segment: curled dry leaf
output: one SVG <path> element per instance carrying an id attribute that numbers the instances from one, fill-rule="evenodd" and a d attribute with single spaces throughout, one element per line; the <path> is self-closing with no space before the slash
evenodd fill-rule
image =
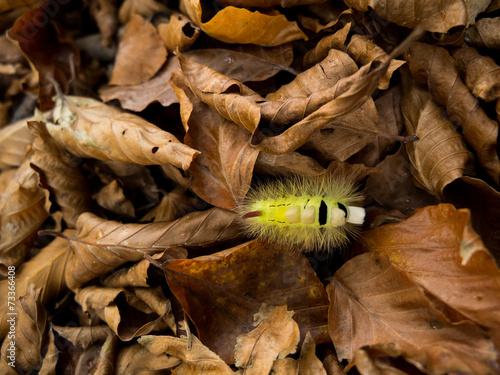
<path id="1" fill-rule="evenodd" d="M 136 337 L 147 334 L 153 330 L 165 328 L 164 318 L 171 310 L 170 302 L 164 298 L 161 287 L 151 288 L 135 288 L 131 290 L 120 288 L 108 288 L 93 286 L 76 290 L 75 300 L 81 305 L 84 312 L 95 314 L 105 321 L 117 336 L 124 341 L 129 341 Z"/>
<path id="2" fill-rule="evenodd" d="M 100 96 L 102 100 L 106 102 L 115 99 L 119 100 L 122 108 L 138 112 L 142 111 L 150 104 L 154 102 L 159 102 L 162 106 L 167 107 L 172 104 L 177 102 L 177 98 L 169 82 L 172 72 L 179 69 L 176 56 L 171 56 L 160 70 L 157 75 L 148 81 L 141 84 L 135 85 L 106 86 L 100 90 Z"/>
<path id="3" fill-rule="evenodd" d="M 125 0 L 121 6 L 118 15 L 120 23 L 124 24 L 128 22 L 134 15 L 139 15 L 145 18 L 150 18 L 156 13 L 164 11 L 168 11 L 165 5 L 161 3 L 154 0 Z"/>
<path id="4" fill-rule="evenodd" d="M 64 272 L 67 265 L 70 253 L 67 241 L 62 238 L 57 238 L 45 247 L 35 256 L 28 261 L 23 263 L 16 271 L 16 294 L 21 297 L 27 293 L 29 284 L 33 284 L 41 288 L 40 297 L 40 301 L 43 305 L 47 305 L 51 300 L 61 294 L 66 288 L 66 284 L 64 278 Z M 1 318 L 0 329 L 0 337 L 4 336 L 8 330 L 7 315 L 8 309 L 6 297 L 0 303 L 0 314 Z M 0 294 L 7 296 L 8 286 L 8 279 L 0 280 Z M 68 230 L 63 233 L 69 236 L 75 233 L 71 230 Z"/>
<path id="5" fill-rule="evenodd" d="M 159 70 L 166 60 L 167 52 L 165 45 L 152 24 L 144 20 L 141 16 L 134 14 L 131 17 L 119 46 L 118 52 L 111 79 L 109 84 L 114 85 L 136 85 L 144 82 L 152 78 Z M 137 69 L 138 65 L 142 69 Z"/>
<path id="6" fill-rule="evenodd" d="M 468 10 L 465 1 L 460 1 L 448 0 L 437 2 L 433 0 L 413 1 L 399 1 L 393 2 L 382 0 L 383 1 L 365 0 L 344 0 L 346 5 L 360 11 L 368 11 L 370 7 L 382 18 L 386 20 L 408 28 L 413 28 L 420 27 L 428 31 L 441 33 L 445 33 L 450 29 L 457 26 L 463 26 L 467 24 Z"/>
<path id="7" fill-rule="evenodd" d="M 252 241 L 209 256 L 185 260 L 173 260 L 164 266 L 168 285 L 194 323 L 202 342 L 228 363 L 234 363 L 234 346 L 239 335 L 252 331 L 253 315 L 259 311 L 261 304 L 276 305 L 286 304 L 290 310 L 295 311 L 294 319 L 298 324 L 303 336 L 308 330 L 318 342 L 325 342 L 325 319 L 327 299 L 322 285 L 304 255 L 292 252 L 258 241 Z"/>
<path id="8" fill-rule="evenodd" d="M 174 136 L 139 117 L 89 98 L 58 96 L 56 100 L 57 104 L 53 114 L 53 123 L 47 122 L 47 127 L 51 135 L 74 155 L 87 158 L 91 157 L 101 160 L 112 160 L 147 165 L 165 164 L 170 163 L 179 168 L 187 170 L 193 160 L 200 152 L 181 143 Z"/>
<path id="9" fill-rule="evenodd" d="M 287 311 L 287 305 L 275 306 L 268 306 L 264 303 L 258 312 L 254 316 L 254 324 L 256 327 L 249 333 L 238 336 L 235 348 L 235 366 L 244 368 L 244 372 L 249 375 L 268 374 L 273 366 L 273 363 L 276 358 L 283 358 L 290 354 L 295 353 L 297 345 L 300 339 L 299 327 L 292 318 L 294 311 Z"/>
<path id="10" fill-rule="evenodd" d="M 38 373 L 40 375 L 50 375 L 56 373 L 56 368 L 59 358 L 59 350 L 56 345 L 55 340 L 55 336 L 53 330 L 49 328 L 48 336 L 49 334 L 49 341 L 46 353 L 43 360 L 42 365 Z"/>
<path id="11" fill-rule="evenodd" d="M 16 21 L 13 26 L 8 32 L 8 36 L 19 43 L 19 46 L 28 58 L 38 74 L 39 88 L 38 98 L 42 112 L 55 106 L 52 97 L 56 94 L 52 80 L 56 81 L 64 92 L 68 92 L 71 82 L 75 77 L 75 70 L 79 69 L 80 61 L 79 50 L 68 34 L 63 34 L 60 27 L 55 18 L 47 16 L 53 13 L 50 2 L 45 2 L 39 7 L 25 12 Z"/>
<path id="12" fill-rule="evenodd" d="M 78 217 L 82 213 L 91 210 L 92 204 L 90 194 L 87 183 L 78 167 L 78 159 L 65 150 L 63 146 L 56 142 L 49 133 L 44 123 L 39 121 L 29 121 L 28 126 L 34 139 L 33 148 L 33 154 L 31 164 L 32 168 L 38 172 L 43 187 L 49 190 L 53 203 L 56 203 L 62 211 L 63 217 L 69 227 L 74 228 Z"/>
<path id="13" fill-rule="evenodd" d="M 447 113 L 451 120 L 462 126 L 465 139 L 474 149 L 477 153 L 479 161 L 491 177 L 498 183 L 500 179 L 500 163 L 497 151 L 498 124 L 489 118 L 459 77 L 457 66 L 455 61 L 444 48 L 429 45 L 424 43 L 416 42 L 407 51 L 405 57 L 412 74 L 418 83 L 427 84 L 429 91 L 436 102 L 446 107 Z M 421 56 L 428 57 L 422 60 Z"/>
<path id="14" fill-rule="evenodd" d="M 443 196 L 443 190 L 449 183 L 463 175 L 467 163 L 473 160 L 473 156 L 467 149 L 460 134 L 454 129 L 453 125 L 445 116 L 443 108 L 436 104 L 429 93 L 417 85 L 407 74 L 401 106 L 408 134 L 418 136 L 418 141 L 405 144 L 412 167 L 413 176 L 420 186 L 439 198 Z"/>
<path id="15" fill-rule="evenodd" d="M 298 372 L 302 375 L 328 375 L 321 361 L 317 357 L 315 352 L 316 348 L 316 344 L 314 339 L 308 331 L 303 342 L 302 347 L 300 351 L 300 357 L 298 363 Z"/>
<path id="16" fill-rule="evenodd" d="M 90 213 L 83 213 L 77 222 L 78 235 L 74 237 L 68 237 L 70 245 L 74 253 L 68 266 L 65 275 L 67 284 L 71 289 L 75 289 L 96 277 L 106 273 L 128 262 L 135 262 L 141 260 L 145 253 L 156 253 L 173 246 L 190 247 L 214 245 L 239 238 L 241 234 L 237 223 L 238 215 L 234 213 L 220 209 L 215 208 L 210 210 L 191 213 L 173 222 L 160 222 L 145 224 L 126 224 L 102 219 Z"/>
<path id="17" fill-rule="evenodd" d="M 352 360 L 356 349 L 369 345 L 378 344 L 391 345 L 391 349 L 422 370 L 437 374 L 457 372 L 468 372 L 476 374 L 486 374 L 495 372 L 497 353 L 493 344 L 478 327 L 470 322 L 451 323 L 441 312 L 435 309 L 420 287 L 410 278 L 408 274 L 393 266 L 386 255 L 369 252 L 351 259 L 338 270 L 330 284 L 326 288 L 330 299 L 329 320 L 329 332 L 340 359 Z M 419 229 L 419 238 L 429 238 L 423 235 Z"/>
<path id="18" fill-rule="evenodd" d="M 39 179 L 38 174 L 29 166 L 30 158 L 27 158 L 14 175 L 0 197 L 0 264 L 2 267 L 7 266 L 16 266 L 21 263 L 33 243 L 36 236 L 36 232 L 48 216 L 48 193 L 39 186 Z"/>
<path id="19" fill-rule="evenodd" d="M 191 20 L 196 24 L 207 34 L 214 38 L 227 43 L 238 43 L 245 44 L 249 43 L 267 46 L 274 46 L 301 39 L 307 40 L 307 36 L 302 32 L 295 21 L 289 22 L 284 15 L 276 11 L 269 14 L 264 14 L 257 11 L 253 12 L 246 9 L 229 6 L 219 11 L 208 22 L 202 22 L 206 15 L 202 15 L 202 9 L 201 0 L 183 0 L 182 2 L 185 9 Z M 240 25 L 246 25 L 242 28 Z"/>
<path id="20" fill-rule="evenodd" d="M 90 0 L 90 13 L 96 22 L 103 40 L 102 44 L 107 47 L 111 46 L 113 43 L 113 39 L 117 30 L 118 26 L 117 14 L 117 10 L 115 1 L 99 0 Z"/>
<path id="21" fill-rule="evenodd" d="M 498 298 L 500 291 L 500 271 L 479 237 L 472 229 L 470 219 L 470 212 L 464 209 L 456 210 L 452 205 L 443 204 L 418 210 L 412 217 L 398 224 L 382 226 L 372 231 L 363 233 L 363 240 L 372 251 L 389 256 L 392 263 L 396 264 L 411 275 L 412 279 L 441 301 L 466 317 L 484 327 L 498 347 L 500 347 L 500 312 Z M 427 243 L 432 237 L 432 247 Z"/>
<path id="22" fill-rule="evenodd" d="M 203 345 L 197 337 L 193 335 L 187 336 L 181 336 L 180 338 L 169 336 L 158 336 L 146 335 L 138 339 L 139 343 L 152 353 L 159 356 L 165 354 L 179 359 L 183 362 L 175 371 L 180 374 L 191 375 L 203 374 L 212 375 L 233 375 L 234 373 L 226 363 L 216 354 Z"/>
<path id="23" fill-rule="evenodd" d="M 61 326 L 53 325 L 52 328 L 55 331 L 61 336 L 68 340 L 75 346 L 84 350 L 88 349 L 93 345 L 100 341 L 105 340 L 111 333 L 112 335 L 112 330 L 106 325 L 97 325 L 88 327 Z"/>
<path id="24" fill-rule="evenodd" d="M 200 28 L 193 24 L 191 22 L 188 17 L 185 16 L 181 13 L 174 13 L 170 15 L 169 23 L 162 23 L 157 26 L 157 30 L 167 49 L 171 53 L 176 51 L 177 49 L 182 52 L 186 51 L 196 40 L 200 34 Z"/>
<path id="25" fill-rule="evenodd" d="M 140 344 L 137 343 L 130 346 L 120 348 L 116 358 L 116 375 L 157 374 L 162 370 L 171 369 L 178 366 L 182 361 L 172 356 L 168 356 L 163 353 L 157 354 L 153 354 Z"/>
<path id="26" fill-rule="evenodd" d="M 353 35 L 347 47 L 347 53 L 360 65 L 364 65 L 376 60 L 383 61 L 389 57 L 384 50 L 376 45 L 371 39 L 370 37 L 363 35 Z M 378 89 L 384 90 L 389 88 L 390 79 L 395 70 L 396 70 L 406 62 L 404 61 L 395 59 L 391 61 L 386 73 L 380 79 Z"/>
<path id="27" fill-rule="evenodd" d="M 10 362 L 6 357 L 5 354 L 10 346 L 14 346 L 14 360 L 16 373 L 21 372 L 26 373 L 39 370 L 42 365 L 43 358 L 42 353 L 42 349 L 45 343 L 45 335 L 47 327 L 47 313 L 45 309 L 39 301 L 40 289 L 35 289 L 34 283 L 29 285 L 26 295 L 20 296 L 15 305 L 14 311 L 17 315 L 10 315 L 9 319 L 13 320 L 15 328 L 14 333 L 14 338 L 4 340 L 1 348 L 2 356 L 1 361 Z"/>
<path id="28" fill-rule="evenodd" d="M 453 52 L 453 56 L 457 62 L 460 70 L 465 76 L 465 83 L 473 95 L 482 99 L 487 102 L 497 100 L 500 96 L 500 68 L 492 58 L 480 55 L 476 49 L 469 47 L 463 47 Z"/>
<path id="29" fill-rule="evenodd" d="M 26 124 L 27 119 L 25 119 L 1 128 L 0 129 L 0 168 L 2 170 L 14 167 L 19 167 L 24 160 L 33 141 L 31 134 Z"/>
<path id="30" fill-rule="evenodd" d="M 99 192 L 94 195 L 94 198 L 99 205 L 104 208 L 120 216 L 131 217 L 135 217 L 135 211 L 133 203 L 126 197 L 124 193 L 123 188 L 118 180 L 113 180 L 112 182 L 102 188 Z"/>
<path id="31" fill-rule="evenodd" d="M 494 18 L 483 18 L 479 20 L 472 26 L 466 29 L 465 34 L 465 39 L 468 44 L 477 48 L 500 49 L 500 17 L 496 17 Z"/>
<path id="32" fill-rule="evenodd" d="M 327 57 L 329 52 L 333 49 L 343 51 L 347 50 L 344 44 L 346 40 L 351 27 L 351 23 L 347 23 L 344 27 L 333 34 L 326 36 L 319 41 L 313 49 L 309 51 L 304 55 L 303 62 L 303 66 L 307 69 L 311 67 L 315 64 L 323 60 Z"/>

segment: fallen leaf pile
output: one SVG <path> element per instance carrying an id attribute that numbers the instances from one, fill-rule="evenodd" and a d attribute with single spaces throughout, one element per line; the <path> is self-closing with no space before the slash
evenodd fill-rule
<path id="1" fill-rule="evenodd" d="M 499 130 L 500 112 L 500 1 L 241 0 L 74 0 L 26 1 L 0 1 L 0 337 L 2 374 L 392 374 L 500 374 L 500 192 Z M 361 234 L 342 249 L 313 253 L 245 237 L 238 209 L 254 183 L 295 175 L 311 177 L 339 174 L 357 180 L 368 212 Z"/>

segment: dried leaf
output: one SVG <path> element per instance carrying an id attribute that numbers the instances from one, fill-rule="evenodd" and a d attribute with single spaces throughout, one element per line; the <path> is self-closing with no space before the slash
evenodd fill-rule
<path id="1" fill-rule="evenodd" d="M 241 236 L 239 227 L 236 221 L 238 217 L 235 213 L 215 208 L 210 210 L 191 213 L 173 222 L 159 222 L 147 224 L 123 224 L 118 222 L 104 220 L 90 213 L 82 214 L 77 222 L 78 233 L 76 237 L 68 237 L 70 241 L 70 246 L 74 252 L 65 273 L 67 285 L 73 290 L 98 276 L 106 273 L 128 262 L 135 262 L 141 260 L 145 253 L 156 253 L 173 246 L 209 246 L 233 240 Z"/>
<path id="2" fill-rule="evenodd" d="M 308 330 L 318 342 L 324 342 L 326 304 L 324 289 L 306 258 L 301 253 L 291 253 L 275 246 L 257 241 L 253 241 L 213 255 L 185 260 L 172 260 L 164 267 L 168 284 L 170 288 L 196 326 L 200 339 L 206 345 L 228 363 L 234 363 L 234 346 L 239 335 L 249 333 L 252 329 L 253 315 L 258 312 L 262 303 L 273 305 L 286 304 L 290 310 L 295 311 L 294 319 L 298 324 L 303 336 Z"/>
<path id="3" fill-rule="evenodd" d="M 91 210 L 92 204 L 89 190 L 86 181 L 78 167 L 78 160 L 53 139 L 49 133 L 44 123 L 39 121 L 29 121 L 28 126 L 34 139 L 31 166 L 39 173 L 42 184 L 51 194 L 52 199 L 62 211 L 63 217 L 69 227 L 74 228 L 78 217 L 82 213 Z"/>
<path id="4" fill-rule="evenodd" d="M 47 127 L 52 136 L 61 143 L 73 154 L 80 157 L 90 157 L 102 160 L 111 160 L 148 165 L 171 163 L 175 166 L 187 170 L 193 160 L 199 152 L 179 142 L 174 136 L 139 117 L 122 111 L 89 98 L 75 97 L 59 97 L 54 112 L 54 123 L 47 122 Z"/>
<path id="5" fill-rule="evenodd" d="M 300 351 L 300 357 L 298 363 L 299 366 L 298 369 L 299 374 L 304 375 L 328 375 L 321 361 L 317 357 L 315 352 L 316 348 L 316 344 L 314 339 L 308 331 L 303 341 L 302 347 Z"/>
<path id="6" fill-rule="evenodd" d="M 276 358 L 283 358 L 290 354 L 295 353 L 300 337 L 299 328 L 296 322 L 292 318 L 294 311 L 287 311 L 286 305 L 276 306 L 268 306 L 263 304 L 258 313 L 254 315 L 254 324 L 255 328 L 249 333 L 238 336 L 235 348 L 235 363 L 237 367 L 244 368 L 245 373 L 250 375 L 263 374 L 268 374 L 271 370 L 273 363 Z"/>
<path id="7" fill-rule="evenodd" d="M 208 22 L 203 22 L 205 15 L 202 15 L 202 9 L 201 0 L 183 0 L 183 5 L 192 21 L 199 26 L 206 33 L 214 38 L 227 43 L 239 43 L 244 44 L 249 43 L 267 46 L 274 46 L 301 39 L 307 40 L 307 36 L 302 32 L 295 21 L 291 22 L 287 20 L 285 16 L 277 11 L 266 14 L 257 11 L 253 12 L 243 8 L 238 8 L 231 6 L 226 7 L 218 12 Z M 246 25 L 242 28 L 240 25 Z"/>
<path id="8" fill-rule="evenodd" d="M 476 151 L 479 161 L 491 177 L 498 183 L 500 179 L 500 165 L 497 148 L 498 124 L 487 116 L 474 97 L 460 79 L 455 61 L 444 48 L 417 42 L 412 45 L 406 53 L 405 58 L 413 76 L 419 83 L 426 84 L 433 98 L 437 103 L 446 107 L 447 113 L 451 120 L 462 126 L 465 139 Z M 421 56 L 427 56 L 423 60 Z"/>
<path id="9" fill-rule="evenodd" d="M 111 46 L 113 43 L 113 39 L 117 30 L 118 26 L 117 13 L 116 2 L 113 0 L 90 0 L 90 4 L 89 6 L 91 15 L 92 15 L 96 22 L 103 40 L 103 46 Z"/>
<path id="10" fill-rule="evenodd" d="M 131 17 L 119 46 L 119 48 L 111 79 L 109 84 L 114 85 L 136 85 L 145 82 L 153 77 L 159 70 L 166 60 L 167 52 L 165 45 L 152 24 L 144 20 L 141 16 L 134 14 Z M 142 69 L 137 69 L 138 65 Z"/>
<path id="11" fill-rule="evenodd" d="M 27 293 L 29 284 L 33 284 L 41 288 L 40 297 L 40 301 L 43 305 L 47 305 L 52 299 L 61 294 L 66 288 L 64 277 L 64 271 L 67 265 L 70 254 L 67 241 L 62 238 L 57 238 L 28 261 L 23 263 L 16 271 L 16 294 L 21 297 Z M 0 337 L 4 336 L 8 330 L 7 315 L 8 309 L 7 298 L 0 301 L 0 314 L 1 318 L 0 331 Z M 7 297 L 8 285 L 8 279 L 0 280 L 0 293 Z M 74 231 L 69 230 L 64 232 L 69 237 Z"/>
<path id="12" fill-rule="evenodd" d="M 500 17 L 493 18 L 483 18 L 479 20 L 472 26 L 466 29 L 465 33 L 465 39 L 468 44 L 472 46 L 477 48 L 500 49 L 500 35 L 499 33 Z"/>
<path id="13" fill-rule="evenodd" d="M 180 360 L 171 356 L 167 356 L 163 353 L 156 355 L 152 353 L 140 344 L 137 343 L 130 346 L 121 348 L 118 353 L 116 359 L 116 375 L 145 375 L 160 374 L 162 370 L 172 369 L 180 364 Z"/>
<path id="14" fill-rule="evenodd" d="M 166 11 L 167 9 L 165 5 L 161 3 L 154 0 L 125 0 L 121 6 L 118 15 L 120 23 L 124 24 L 130 21 L 134 14 L 142 16 L 144 18 L 149 18 L 155 14 L 159 12 Z"/>
<path id="15" fill-rule="evenodd" d="M 418 210 L 412 217 L 398 224 L 382 226 L 372 231 L 363 233 L 363 239 L 370 249 L 389 256 L 392 263 L 396 264 L 411 275 L 414 280 L 437 298 L 469 319 L 486 328 L 496 345 L 500 347 L 500 314 L 498 298 L 500 291 L 500 271 L 479 237 L 472 229 L 469 210 L 457 210 L 451 205 L 443 204 Z M 432 246 L 428 245 L 432 237 Z"/>
<path id="16" fill-rule="evenodd" d="M 60 26 L 55 18 L 47 16 L 52 13 L 50 2 L 45 2 L 40 7 L 27 11 L 19 17 L 8 32 L 8 36 L 19 43 L 19 46 L 32 63 L 38 74 L 39 86 L 38 98 L 40 103 L 40 109 L 44 111 L 55 106 L 52 97 L 56 94 L 52 80 L 56 81 L 65 93 L 69 91 L 70 84 L 80 64 L 80 57 L 79 50 L 68 34 L 62 34 Z"/>
<path id="17" fill-rule="evenodd" d="M 450 29 L 454 27 L 467 25 L 468 10 L 465 1 L 460 1 L 448 0 L 437 2 L 432 0 L 414 1 L 401 1 L 397 2 L 366 0 L 344 0 L 346 5 L 360 11 L 368 11 L 371 7 L 381 18 L 407 28 L 413 28 L 420 27 L 428 31 L 440 33 L 445 33 Z"/>
<path id="18" fill-rule="evenodd" d="M 112 335 L 112 330 L 106 325 L 98 325 L 89 327 L 59 326 L 55 325 L 51 327 L 59 334 L 70 342 L 75 346 L 84 350 L 88 349 L 93 345 L 100 341 L 105 340 L 111 333 Z"/>
<path id="19" fill-rule="evenodd" d="M 468 372 L 476 374 L 485 374 L 495 372 L 495 364 L 498 354 L 492 342 L 486 338 L 479 328 L 470 322 L 450 323 L 440 311 L 434 309 L 422 290 L 406 273 L 393 266 L 386 255 L 370 252 L 354 257 L 337 271 L 332 281 L 326 288 L 330 299 L 329 320 L 329 332 L 340 359 L 352 359 L 355 350 L 366 345 L 381 344 L 390 345 L 394 350 L 420 369 L 436 374 L 459 372 Z M 429 238 L 423 235 L 419 229 L 419 238 Z"/>
<path id="20" fill-rule="evenodd" d="M 429 93 L 417 85 L 407 74 L 401 106 L 408 134 L 418 136 L 418 141 L 406 144 L 406 148 L 412 167 L 412 173 L 418 184 L 432 194 L 439 198 L 443 197 L 443 190 L 449 183 L 463 175 L 467 163 L 473 161 L 473 156 L 467 149 L 460 134 L 454 129 L 453 124 L 447 119 L 443 108 L 436 104 Z"/>
<path id="21" fill-rule="evenodd" d="M 346 40 L 352 24 L 348 22 L 344 27 L 333 34 L 326 36 L 319 41 L 313 49 L 309 51 L 304 55 L 303 62 L 304 68 L 308 69 L 309 68 L 323 60 L 327 57 L 329 52 L 333 49 L 343 51 L 345 52 L 346 48 L 344 44 Z"/>
<path id="22" fill-rule="evenodd" d="M 294 173 L 299 173 L 305 175 L 318 175 L 324 172 L 324 168 L 313 158 L 294 152 L 283 155 L 271 155 L 260 152 L 255 164 L 254 171 L 256 173 L 268 175 L 284 175 Z"/>
<path id="23" fill-rule="evenodd" d="M 101 189 L 94 197 L 97 203 L 102 207 L 120 216 L 135 217 L 135 211 L 133 203 L 126 197 L 123 191 L 123 187 L 121 185 L 118 180 L 113 180 L 112 182 Z"/>
<path id="24" fill-rule="evenodd" d="M 482 99 L 487 102 L 497 100 L 500 96 L 500 68 L 492 58 L 480 55 L 474 48 L 467 47 L 463 47 L 453 52 L 453 56 L 457 62 L 460 70 L 465 76 L 465 83 L 473 95 Z"/>
<path id="25" fill-rule="evenodd" d="M 92 286 L 77 290 L 75 300 L 81 305 L 84 312 L 95 314 L 105 321 L 115 333 L 122 341 L 129 341 L 136 337 L 147 334 L 156 329 L 160 329 L 165 327 L 163 320 L 166 315 L 171 309 L 170 305 L 163 295 L 161 287 L 151 288 L 135 288 L 131 290 L 120 288 L 107 288 Z"/>
<path id="26" fill-rule="evenodd" d="M 20 166 L 24 160 L 33 141 L 31 134 L 26 124 L 27 119 L 25 119 L 1 128 L 0 131 L 0 169 L 4 170 L 5 169 Z"/>
<path id="27" fill-rule="evenodd" d="M 162 23 L 157 26 L 157 30 L 166 47 L 169 52 L 175 52 L 177 49 L 182 52 L 186 51 L 196 40 L 200 34 L 200 28 L 193 24 L 187 17 L 180 13 L 174 13 L 170 15 L 169 23 Z"/>
<path id="28" fill-rule="evenodd" d="M 18 7 L 23 8 L 30 5 L 31 4 L 36 2 L 36 0 L 11 0 L 9 1 L 4 1 L 0 3 L 0 13 L 3 13 L 13 9 L 18 8 Z"/>
<path id="29" fill-rule="evenodd" d="M 39 186 L 39 180 L 38 175 L 29 165 L 29 157 L 18 169 L 10 182 L 2 193 L 0 203 L 0 265 L 13 266 L 19 265 L 22 261 L 33 243 L 37 231 L 48 216 L 48 210 L 47 203 L 48 201 L 47 192 Z"/>
<path id="30" fill-rule="evenodd" d="M 59 358 L 59 350 L 55 343 L 55 337 L 52 329 L 49 329 L 49 341 L 47 350 L 43 360 L 42 365 L 38 373 L 40 375 L 50 375 L 56 373 L 56 368 Z"/>
<path id="31" fill-rule="evenodd" d="M 233 375 L 234 373 L 219 356 L 204 346 L 196 336 L 189 336 L 189 339 L 182 335 L 180 338 L 169 336 L 158 336 L 146 335 L 139 338 L 138 342 L 155 355 L 167 354 L 180 359 L 182 363 L 176 370 L 176 374 L 191 375 L 203 374 L 212 375 Z"/>

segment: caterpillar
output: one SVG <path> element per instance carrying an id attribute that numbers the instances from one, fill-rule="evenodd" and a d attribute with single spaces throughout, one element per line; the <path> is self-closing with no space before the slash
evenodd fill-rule
<path id="1" fill-rule="evenodd" d="M 239 209 L 246 232 L 250 236 L 277 243 L 293 248 L 300 248 L 306 251 L 327 251 L 337 247 L 343 247 L 348 243 L 350 238 L 356 235 L 364 221 L 365 211 L 361 205 L 363 198 L 357 191 L 355 183 L 345 178 L 329 175 L 311 178 L 298 176 L 280 179 L 270 182 L 261 182 L 254 188 L 249 191 Z"/>

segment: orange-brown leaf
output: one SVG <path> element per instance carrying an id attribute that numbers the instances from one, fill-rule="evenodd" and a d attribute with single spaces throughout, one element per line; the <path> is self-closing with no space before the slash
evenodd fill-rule
<path id="1" fill-rule="evenodd" d="M 196 40 L 200 34 L 200 28 L 193 24 L 189 19 L 189 18 L 180 13 L 174 13 L 170 15 L 169 22 L 159 24 L 157 27 L 158 32 L 169 52 L 175 52 L 177 49 L 182 52 L 186 51 Z"/>
<path id="2" fill-rule="evenodd" d="M 25 158 L 33 139 L 29 130 L 26 124 L 26 120 L 22 120 L 1 128 L 0 131 L 0 168 L 2 170 L 14 167 L 18 167 L 21 165 Z"/>

